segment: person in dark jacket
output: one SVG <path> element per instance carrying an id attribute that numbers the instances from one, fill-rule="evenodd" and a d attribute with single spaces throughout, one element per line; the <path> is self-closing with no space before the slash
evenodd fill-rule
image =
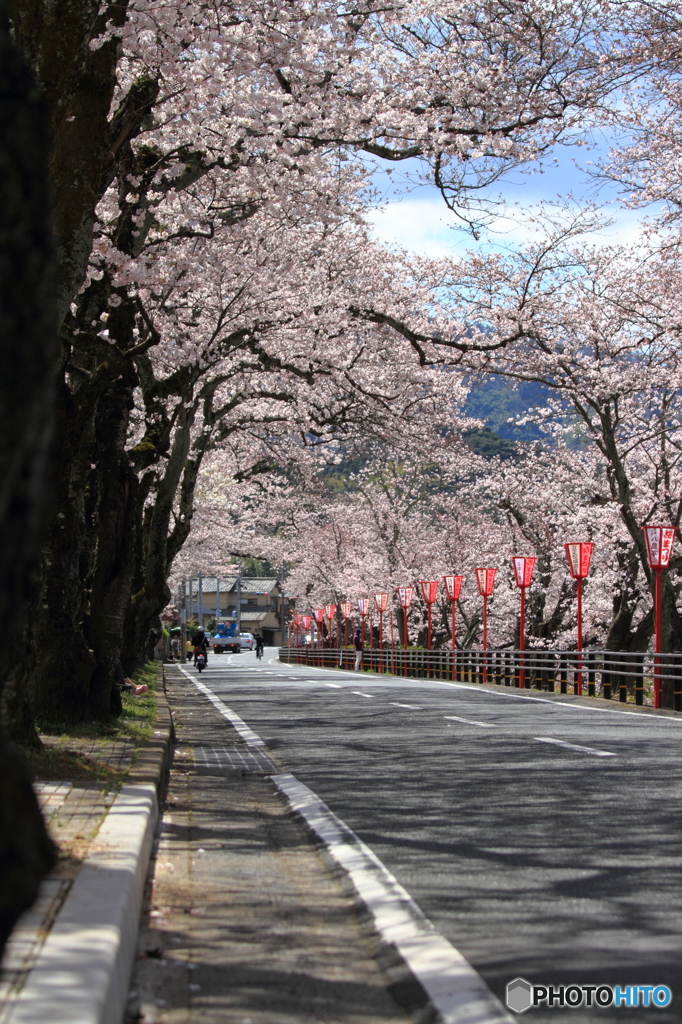
<path id="1" fill-rule="evenodd" d="M 194 650 L 194 665 L 198 664 L 197 663 L 198 654 L 203 653 L 205 658 L 205 662 L 207 665 L 207 654 L 209 646 L 209 642 L 203 627 L 199 626 L 192 639 L 192 642 Z"/>
<path id="2" fill-rule="evenodd" d="M 364 642 L 361 633 L 360 628 L 356 628 L 353 641 L 355 650 L 355 664 L 354 669 L 356 672 L 360 671 L 364 648 Z"/>

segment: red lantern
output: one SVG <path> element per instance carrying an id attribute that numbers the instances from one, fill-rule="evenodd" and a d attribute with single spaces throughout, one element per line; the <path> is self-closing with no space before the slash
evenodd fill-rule
<path id="1" fill-rule="evenodd" d="M 487 606 L 488 598 L 493 592 L 495 576 L 498 568 L 476 568 L 475 571 L 479 593 L 483 598 L 483 636 L 482 640 L 483 660 L 483 683 L 487 684 L 487 649 L 488 645 L 487 636 Z"/>
<path id="2" fill-rule="evenodd" d="M 570 574 L 576 581 L 577 611 L 577 642 L 578 662 L 576 686 L 576 695 L 582 695 L 582 662 L 581 655 L 583 647 L 582 640 L 582 590 L 583 580 L 588 576 L 594 544 L 590 542 L 570 542 L 564 544 Z"/>
<path id="3" fill-rule="evenodd" d="M 427 649 L 431 649 L 432 631 L 432 606 L 437 597 L 439 581 L 420 581 L 420 587 L 423 599 L 427 606 Z"/>
<path id="4" fill-rule="evenodd" d="M 460 575 L 444 575 L 443 579 L 448 599 L 453 602 L 458 600 L 460 595 L 462 583 L 464 577 Z"/>
<path id="5" fill-rule="evenodd" d="M 661 673 L 660 657 L 661 649 L 661 587 L 662 571 L 669 566 L 673 546 L 676 534 L 676 529 L 672 527 L 646 525 L 642 527 L 644 534 L 649 564 L 655 575 L 654 603 L 655 607 L 655 662 L 654 685 L 654 708 L 660 708 Z"/>
<path id="6" fill-rule="evenodd" d="M 673 527 L 653 526 L 642 526 L 644 533 L 648 559 L 650 567 L 655 571 L 659 571 L 669 566 L 673 546 L 677 530 Z"/>
<path id="7" fill-rule="evenodd" d="M 485 598 L 491 596 L 494 586 L 494 582 L 497 568 L 475 568 L 478 590 L 480 595 Z"/>
<path id="8" fill-rule="evenodd" d="M 593 543 L 583 542 L 571 542 L 564 544 L 569 569 L 571 576 L 575 579 L 583 579 L 588 576 L 593 549 Z"/>
<path id="9" fill-rule="evenodd" d="M 512 565 L 514 572 L 516 585 L 520 588 L 524 589 L 530 585 L 537 558 L 535 557 L 513 556 L 512 561 Z"/>
<path id="10" fill-rule="evenodd" d="M 456 676 L 456 603 L 460 595 L 463 578 L 461 575 L 444 575 L 443 579 L 448 599 L 451 605 L 451 649 L 453 653 L 451 660 L 451 677 L 454 682 Z"/>
<path id="11" fill-rule="evenodd" d="M 516 584 L 520 589 L 519 652 L 525 651 L 525 589 L 530 585 L 537 557 L 512 556 L 512 565 Z M 519 668 L 519 688 L 525 688 L 525 666 L 523 653 L 521 654 Z"/>
<path id="12" fill-rule="evenodd" d="M 374 598 L 377 609 L 382 614 L 386 609 L 389 597 L 388 593 L 375 593 Z"/>

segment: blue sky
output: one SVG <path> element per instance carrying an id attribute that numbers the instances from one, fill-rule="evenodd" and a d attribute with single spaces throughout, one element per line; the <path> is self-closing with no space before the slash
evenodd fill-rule
<path id="1" fill-rule="evenodd" d="M 459 220 L 446 207 L 441 196 L 433 186 L 414 184 L 416 165 L 394 165 L 389 175 L 380 167 L 373 176 L 374 184 L 386 201 L 371 212 L 369 218 L 376 239 L 392 246 L 397 246 L 423 256 L 461 258 L 468 249 L 514 249 L 532 238 L 534 229 L 525 215 L 540 203 L 554 203 L 571 195 L 578 202 L 597 202 L 614 224 L 584 236 L 590 241 L 600 245 L 635 245 L 640 237 L 644 219 L 649 211 L 625 210 L 619 202 L 616 187 L 607 183 L 597 187 L 586 171 L 589 161 L 596 161 L 607 152 L 607 145 L 594 143 L 591 147 L 562 146 L 557 148 L 541 169 L 531 167 L 511 173 L 506 181 L 497 182 L 490 194 L 501 193 L 504 205 L 494 219 L 490 230 L 478 243 L 461 228 Z"/>

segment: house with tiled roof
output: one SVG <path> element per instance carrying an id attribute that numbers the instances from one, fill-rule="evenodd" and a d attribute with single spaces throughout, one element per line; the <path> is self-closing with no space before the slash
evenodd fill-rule
<path id="1" fill-rule="evenodd" d="M 237 616 L 237 607 L 240 611 L 241 632 L 261 633 L 266 645 L 280 646 L 282 642 L 282 624 L 291 602 L 282 597 L 279 579 L 271 577 L 242 577 L 232 576 L 225 578 L 206 576 L 201 579 L 201 596 L 196 576 L 191 583 L 191 595 L 187 590 L 187 604 L 188 616 L 196 621 L 201 617 L 202 624 L 207 627 L 210 620 L 215 619 L 219 622 L 232 622 Z"/>

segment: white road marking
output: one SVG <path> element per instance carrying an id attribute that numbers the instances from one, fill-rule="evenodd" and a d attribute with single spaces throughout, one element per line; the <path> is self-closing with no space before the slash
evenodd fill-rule
<path id="1" fill-rule="evenodd" d="M 534 697 L 521 693 L 510 692 L 503 688 L 493 690 L 485 689 L 480 686 L 449 682 L 441 680 L 431 680 L 428 682 L 452 688 L 467 690 L 488 696 L 498 696 L 548 704 L 554 706 L 579 711 L 594 712 L 614 715 L 615 714 L 624 715 L 630 717 L 640 717 L 647 718 L 651 723 L 682 725 L 682 718 L 677 718 L 658 716 L 653 713 L 630 711 L 625 711 L 614 708 L 595 707 L 547 698 Z"/>
<path id="2" fill-rule="evenodd" d="M 351 691 L 353 694 L 358 695 L 365 698 L 374 699 L 375 695 L 372 695 L 364 693 L 360 691 Z"/>
<path id="3" fill-rule="evenodd" d="M 343 687 L 339 684 L 331 683 L 327 682 L 322 685 L 333 688 L 341 688 Z"/>
<path id="4" fill-rule="evenodd" d="M 466 718 L 455 716 L 444 716 L 448 720 L 452 720 L 469 724 L 476 726 L 487 728 L 496 728 L 496 725 L 472 720 Z"/>
<path id="5" fill-rule="evenodd" d="M 422 707 L 409 704 L 400 703 L 396 702 L 389 702 L 391 706 L 393 706 L 410 709 L 418 710 L 422 710 Z"/>
<path id="6" fill-rule="evenodd" d="M 616 753 L 600 750 L 586 746 L 571 743 L 563 740 L 546 737 L 532 737 L 536 741 L 556 745 L 583 752 L 600 757 L 606 757 L 617 756 Z"/>
<path id="7" fill-rule="evenodd" d="M 264 747 L 265 744 L 256 733 L 252 731 L 240 717 L 230 709 L 207 687 L 197 678 L 193 677 L 187 670 L 181 668 L 181 670 L 186 676 L 211 702 L 217 709 L 233 726 L 248 746 L 257 747 Z"/>
<path id="8" fill-rule="evenodd" d="M 291 806 L 324 843 L 332 857 L 348 874 L 361 900 L 372 914 L 377 930 L 387 944 L 395 948 L 422 986 L 443 1024 L 511 1024 L 512 1019 L 488 988 L 481 977 L 455 947 L 438 933 L 409 894 L 370 849 L 306 786 L 288 772 L 271 777 Z"/>

